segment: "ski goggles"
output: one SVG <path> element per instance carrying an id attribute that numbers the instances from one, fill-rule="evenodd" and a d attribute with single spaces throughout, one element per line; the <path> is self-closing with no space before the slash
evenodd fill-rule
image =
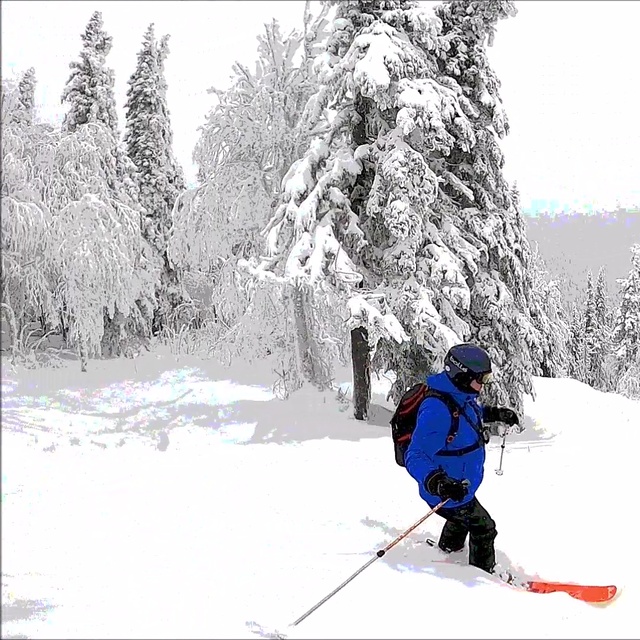
<path id="1" fill-rule="evenodd" d="M 486 384 L 492 381 L 493 377 L 493 376 L 492 372 L 484 372 L 486 373 L 481 373 L 476 375 L 474 378 L 478 383 L 482 384 Z"/>

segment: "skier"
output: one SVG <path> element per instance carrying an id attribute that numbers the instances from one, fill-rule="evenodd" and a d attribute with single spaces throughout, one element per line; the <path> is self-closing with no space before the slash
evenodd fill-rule
<path id="1" fill-rule="evenodd" d="M 437 513 L 446 520 L 438 544 L 439 548 L 446 553 L 461 551 L 469 534 L 469 563 L 489 573 L 497 572 L 494 543 L 497 532 L 495 522 L 475 496 L 484 476 L 485 446 L 489 439 L 489 431 L 483 427 L 483 422 L 502 422 L 511 426 L 519 423 L 517 414 L 509 408 L 483 407 L 478 401 L 478 395 L 491 377 L 491 361 L 486 351 L 475 344 L 463 343 L 450 348 L 444 360 L 444 371 L 426 378 L 428 387 L 449 396 L 459 408 L 458 427 L 456 434 L 451 433 L 452 413 L 443 401 L 434 397 L 427 397 L 420 406 L 415 429 L 405 455 L 405 468 L 419 484 L 420 497 L 432 508 L 445 499 L 450 499 Z"/>

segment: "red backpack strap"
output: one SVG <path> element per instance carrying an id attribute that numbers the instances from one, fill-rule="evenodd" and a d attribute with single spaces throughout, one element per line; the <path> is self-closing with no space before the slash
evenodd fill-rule
<path id="1" fill-rule="evenodd" d="M 417 409 L 427 395 L 428 391 L 428 387 L 423 382 L 415 385 L 406 393 L 398 408 L 398 416 L 404 416 L 417 410 Z"/>

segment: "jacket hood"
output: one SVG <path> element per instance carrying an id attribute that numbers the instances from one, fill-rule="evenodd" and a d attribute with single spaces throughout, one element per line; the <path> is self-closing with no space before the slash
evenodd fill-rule
<path id="1" fill-rule="evenodd" d="M 451 395 L 461 406 L 470 401 L 477 399 L 479 395 L 478 391 L 470 393 L 462 391 L 456 387 L 445 372 L 441 372 L 427 377 L 426 382 L 429 387 L 434 389 Z"/>

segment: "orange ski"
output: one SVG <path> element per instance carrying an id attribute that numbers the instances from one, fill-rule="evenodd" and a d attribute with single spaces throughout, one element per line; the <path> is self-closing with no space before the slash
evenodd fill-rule
<path id="1" fill-rule="evenodd" d="M 605 604 L 611 602 L 619 591 L 615 585 L 606 586 L 586 585 L 545 581 L 535 580 L 526 580 L 526 578 L 515 575 L 509 580 L 498 577 L 504 584 L 512 587 L 526 590 L 527 592 L 544 594 L 546 593 L 563 592 L 574 598 L 590 604 Z M 435 563 L 454 564 L 464 566 L 468 566 L 465 562 L 453 560 L 449 558 L 431 561 Z M 432 539 L 427 539 L 426 542 L 430 547 L 437 547 L 436 541 Z"/>
<path id="2" fill-rule="evenodd" d="M 535 581 L 529 581 L 527 588 L 528 592 L 543 593 L 564 592 L 572 597 L 585 602 L 592 603 L 602 603 L 611 601 L 615 596 L 617 592 L 617 586 L 594 586 L 551 582 Z"/>

